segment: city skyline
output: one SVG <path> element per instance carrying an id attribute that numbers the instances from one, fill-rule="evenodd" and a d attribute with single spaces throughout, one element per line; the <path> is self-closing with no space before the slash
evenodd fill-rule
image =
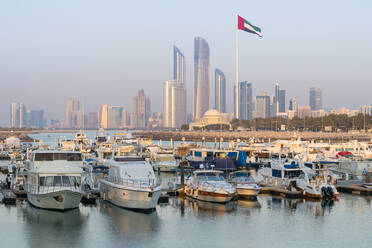
<path id="1" fill-rule="evenodd" d="M 143 10 L 138 2 L 126 6 L 120 2 L 110 5 L 97 3 L 91 4 L 84 2 L 74 3 L 74 11 L 70 12 L 73 2 L 53 3 L 44 3 L 33 1 L 34 7 L 27 3 L 20 9 L 16 3 L 11 2 L 2 4 L 3 14 L 0 18 L 0 33 L 7 38 L 1 41 L 0 51 L 2 55 L 0 78 L 3 88 L 0 98 L 0 126 L 9 126 L 9 102 L 24 102 L 32 109 L 44 109 L 49 119 L 64 119 L 64 105 L 67 97 L 75 95 L 84 100 L 87 107 L 86 112 L 96 111 L 103 102 L 113 106 L 123 106 L 129 110 L 129 98 L 140 88 L 144 88 L 152 99 L 153 107 L 159 113 L 162 109 L 162 83 L 169 78 L 172 68 L 169 47 L 178 43 L 188 59 L 186 68 L 188 112 L 192 112 L 193 72 L 193 37 L 200 36 L 207 40 L 211 51 L 210 68 L 222 68 L 226 77 L 226 93 L 227 111 L 232 112 L 232 87 L 234 80 L 234 48 L 235 12 L 262 26 L 265 37 L 258 40 L 246 35 L 239 34 L 240 49 L 239 58 L 240 69 L 239 78 L 253 83 L 255 92 L 263 91 L 270 92 L 273 82 L 279 81 L 286 90 L 286 97 L 296 97 L 299 105 L 308 105 L 308 88 L 315 85 L 324 89 L 325 109 L 346 107 L 356 109 L 363 105 L 371 105 L 369 94 L 371 77 L 370 66 L 372 36 L 366 31 L 371 3 L 353 4 L 346 1 L 327 1 L 320 10 L 316 1 L 299 5 L 289 1 L 281 3 L 257 3 L 237 2 L 238 8 L 226 3 L 212 3 L 217 7 L 214 12 L 209 11 L 211 2 L 198 3 L 198 8 L 194 9 L 195 2 L 177 4 L 169 1 L 167 10 L 162 10 L 154 3 L 150 3 L 151 9 L 156 11 Z M 362 38 L 357 41 L 343 32 L 350 27 Z M 152 18 L 152 29 L 144 30 L 148 23 L 144 21 L 148 15 Z M 180 20 L 180 29 L 175 29 L 168 19 Z M 353 16 L 342 28 L 339 24 L 344 16 Z M 139 19 L 138 27 L 130 24 L 133 18 Z M 181 20 L 177 11 L 170 10 L 184 9 Z M 106 18 L 98 22 L 95 17 L 99 14 Z M 122 16 L 123 9 L 127 9 L 131 14 Z M 118 33 L 117 30 L 126 30 L 125 35 Z M 282 26 L 291 26 L 283 31 Z M 337 5 L 337 12 L 331 11 Z M 35 16 L 45 16 L 42 20 Z"/>

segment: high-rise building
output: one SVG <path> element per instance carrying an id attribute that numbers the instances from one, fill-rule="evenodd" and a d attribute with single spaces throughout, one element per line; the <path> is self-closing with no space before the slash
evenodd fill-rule
<path id="1" fill-rule="evenodd" d="M 121 127 L 122 119 L 122 114 L 123 108 L 119 106 L 109 106 L 108 109 L 108 128 L 111 129 L 116 129 Z"/>
<path id="2" fill-rule="evenodd" d="M 32 128 L 43 128 L 45 125 L 44 115 L 44 111 L 42 110 L 31 110 L 28 115 L 30 115 L 27 117 L 28 121 L 28 126 Z"/>
<path id="3" fill-rule="evenodd" d="M 104 128 L 104 129 L 108 128 L 108 106 L 107 104 L 103 104 L 101 107 L 100 114 L 100 128 Z"/>
<path id="4" fill-rule="evenodd" d="M 121 126 L 123 127 L 127 127 L 128 125 L 128 114 L 127 110 L 123 109 L 122 111 L 122 115 Z"/>
<path id="5" fill-rule="evenodd" d="M 86 127 L 92 129 L 97 129 L 98 127 L 98 116 L 97 112 L 89 112 L 87 115 L 87 123 Z"/>
<path id="6" fill-rule="evenodd" d="M 137 128 L 138 126 L 137 116 L 138 110 L 138 106 L 137 101 L 138 103 L 138 97 L 136 96 L 132 96 L 131 99 L 130 103 L 130 107 L 131 111 L 130 112 L 130 124 L 131 128 Z"/>
<path id="7" fill-rule="evenodd" d="M 173 72 L 173 80 L 168 80 L 163 83 L 163 117 L 164 115 L 163 124 L 164 127 L 177 128 L 186 123 L 186 92 L 185 83 L 186 79 L 185 75 L 186 69 L 184 56 L 178 48 L 174 45 L 173 65 L 174 63 Z M 156 120 L 159 118 L 152 118 L 152 121 Z"/>
<path id="8" fill-rule="evenodd" d="M 256 96 L 255 113 L 255 118 L 266 118 L 270 117 L 270 98 L 271 97 L 267 96 L 266 92 L 261 92 Z"/>
<path id="9" fill-rule="evenodd" d="M 297 102 L 295 98 L 291 98 L 289 102 L 289 110 L 297 112 L 298 107 Z"/>
<path id="10" fill-rule="evenodd" d="M 145 93 L 143 89 L 140 89 L 138 92 L 137 105 L 137 127 L 142 128 L 146 127 L 146 98 Z"/>
<path id="11" fill-rule="evenodd" d="M 181 84 L 177 81 L 173 80 L 169 80 L 164 82 L 163 87 L 163 112 L 164 116 L 163 127 L 178 128 L 182 125 L 186 123 L 186 90 L 183 84 Z"/>
<path id="12" fill-rule="evenodd" d="M 81 108 L 80 105 L 80 101 L 78 97 L 74 97 L 73 99 L 69 98 L 67 101 L 66 106 L 65 127 L 68 128 L 80 128 L 80 129 L 84 127 L 84 112 Z"/>
<path id="13" fill-rule="evenodd" d="M 239 107 L 239 111 L 238 118 L 241 120 L 252 120 L 253 118 L 252 111 L 253 113 L 253 102 L 252 87 L 252 83 L 250 83 L 246 81 L 241 81 L 243 82 L 239 82 L 239 91 L 238 89 L 239 94 L 238 101 Z M 236 102 L 236 90 L 236 86 L 234 86 L 234 102 Z"/>
<path id="14" fill-rule="evenodd" d="M 279 112 L 284 113 L 286 110 L 286 105 L 285 107 L 286 103 L 285 105 L 286 101 L 286 91 L 284 90 L 279 90 L 279 102 L 278 100 L 279 106 Z"/>
<path id="15" fill-rule="evenodd" d="M 224 73 L 220 70 L 219 69 L 215 69 L 215 109 L 219 111 L 221 113 L 226 113 L 226 81 Z"/>
<path id="16" fill-rule="evenodd" d="M 179 49 L 175 46 L 173 48 L 174 53 L 173 56 L 173 80 L 177 81 L 178 83 L 183 84 L 186 82 L 186 71 L 185 58 L 184 56 Z"/>
<path id="17" fill-rule="evenodd" d="M 209 109 L 210 79 L 210 63 L 209 59 L 210 55 L 209 46 L 207 42 L 201 37 L 196 37 L 194 40 L 194 92 L 193 115 L 194 119 L 197 119 L 203 116 L 204 113 Z"/>
<path id="18" fill-rule="evenodd" d="M 19 106 L 19 128 L 22 128 L 26 126 L 26 109 L 24 104 L 22 103 L 20 103 Z"/>
<path id="19" fill-rule="evenodd" d="M 317 87 L 312 87 L 311 89 L 310 87 L 309 98 L 309 104 L 311 108 L 311 110 L 318 110 L 323 109 L 322 94 L 322 89 Z"/>
<path id="20" fill-rule="evenodd" d="M 10 114 L 10 126 L 13 128 L 18 127 L 19 123 L 18 124 L 18 119 L 19 113 L 18 115 L 19 110 L 18 103 L 14 102 L 11 103 Z"/>

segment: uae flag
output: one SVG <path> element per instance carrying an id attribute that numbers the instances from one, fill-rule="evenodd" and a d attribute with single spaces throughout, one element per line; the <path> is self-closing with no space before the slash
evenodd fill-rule
<path id="1" fill-rule="evenodd" d="M 262 37 L 261 29 L 260 28 L 253 25 L 243 18 L 238 15 L 238 29 L 241 30 L 255 34 L 260 35 L 258 36 Z"/>

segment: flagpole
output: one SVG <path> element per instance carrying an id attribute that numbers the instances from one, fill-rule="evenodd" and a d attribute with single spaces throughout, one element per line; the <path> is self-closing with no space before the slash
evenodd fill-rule
<path id="1" fill-rule="evenodd" d="M 238 119 L 239 119 L 239 87 L 238 70 L 239 66 L 238 65 L 239 61 L 238 54 L 238 15 L 236 15 L 236 24 L 235 28 L 236 32 L 235 31 L 236 35 L 235 39 L 236 41 L 235 47 L 236 53 L 236 59 L 235 64 L 236 68 L 236 76 L 235 74 L 236 80 L 235 98 L 235 118 Z"/>

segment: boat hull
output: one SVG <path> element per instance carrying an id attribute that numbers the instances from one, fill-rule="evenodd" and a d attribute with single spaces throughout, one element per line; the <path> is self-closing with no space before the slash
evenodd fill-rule
<path id="1" fill-rule="evenodd" d="M 106 181 L 101 181 L 100 185 L 100 189 L 101 195 L 103 199 L 117 206 L 130 209 L 144 211 L 150 211 L 155 210 L 158 201 L 161 193 L 160 187 L 154 190 L 142 190 L 138 189 L 138 190 L 134 189 L 119 187 L 115 187 L 115 186 L 105 182 Z"/>
<path id="2" fill-rule="evenodd" d="M 240 188 L 238 187 L 236 188 L 237 192 L 237 196 L 240 197 L 255 197 L 259 194 L 260 190 L 261 189 L 253 188 Z"/>
<path id="3" fill-rule="evenodd" d="M 225 203 L 230 202 L 233 197 L 235 195 L 226 193 L 211 192 L 199 190 L 186 190 L 186 193 L 188 196 L 201 201 L 211 202 L 218 203 Z"/>
<path id="4" fill-rule="evenodd" d="M 33 206 L 38 208 L 45 209 L 61 211 L 65 211 L 78 208 L 82 197 L 82 193 L 74 191 L 66 190 L 57 191 L 43 194 L 35 194 L 27 193 L 28 201 Z"/>

